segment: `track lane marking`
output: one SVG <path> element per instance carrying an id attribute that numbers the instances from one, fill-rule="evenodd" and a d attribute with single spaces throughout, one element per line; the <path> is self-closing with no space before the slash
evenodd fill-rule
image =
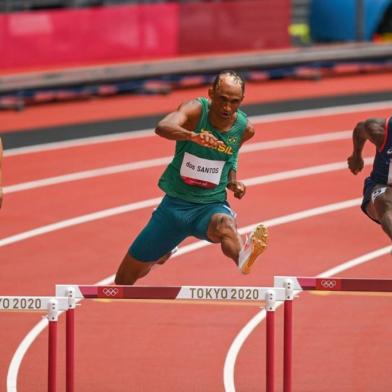
<path id="1" fill-rule="evenodd" d="M 234 384 L 234 364 L 239 351 L 243 343 L 256 326 L 265 318 L 265 311 L 263 310 L 248 322 L 248 323 L 235 338 L 226 358 L 224 368 L 224 380 L 225 390 L 229 392 L 235 391 Z M 25 337 L 18 347 L 11 361 L 7 376 L 7 392 L 16 392 L 17 378 L 20 366 L 25 354 L 33 342 L 46 327 L 48 323 L 46 319 L 42 319 Z M 280 217 L 274 218 L 263 222 L 270 227 L 336 211 L 356 206 L 360 204 L 361 199 L 357 198 L 298 212 Z M 366 262 L 374 258 L 378 257 L 391 251 L 391 247 L 385 247 L 342 264 L 317 276 L 322 277 L 327 277 Z M 176 257 L 202 248 L 212 244 L 205 241 L 200 241 L 183 247 L 172 257 Z M 114 275 L 112 275 L 96 283 L 96 285 L 105 285 L 113 282 Z M 239 230 L 241 235 L 251 231 L 257 224 L 244 227 Z"/>
<path id="2" fill-rule="evenodd" d="M 142 209 L 155 206 L 160 203 L 161 197 L 159 197 L 119 206 L 83 215 L 49 224 L 6 237 L 0 239 L 0 248 L 12 244 L 31 238 L 70 227 L 101 219 Z M 313 166 L 298 169 L 245 179 L 243 181 L 246 186 L 252 186 L 270 183 L 285 180 L 346 169 L 348 168 L 346 162 L 335 162 L 335 163 Z M 372 158 L 365 158 L 365 165 L 372 163 Z"/>
<path id="3" fill-rule="evenodd" d="M 392 102 L 391 100 L 377 102 L 339 106 L 335 106 L 324 108 L 300 110 L 273 114 L 249 116 L 249 120 L 255 123 L 263 123 L 289 120 L 303 118 L 309 118 L 323 116 L 327 116 L 359 112 L 366 110 L 379 110 L 390 109 Z M 54 150 L 66 148 L 71 148 L 94 144 L 105 143 L 137 138 L 150 137 L 155 135 L 153 128 L 150 129 L 138 130 L 108 135 L 82 138 L 66 141 L 47 143 L 32 146 L 7 149 L 4 152 L 4 157 L 13 156 Z"/>
<path id="4" fill-rule="evenodd" d="M 150 168 L 163 166 L 168 164 L 172 161 L 172 156 L 164 157 L 133 162 L 101 168 L 77 172 L 67 174 L 58 176 L 45 178 L 3 187 L 4 194 L 9 194 L 38 188 L 52 185 L 110 175 Z M 307 136 L 279 139 L 270 141 L 250 143 L 241 148 L 241 154 L 258 151 L 295 146 L 313 144 L 340 140 L 351 139 L 352 131 L 341 131 L 339 132 L 329 133 Z"/>
<path id="5" fill-rule="evenodd" d="M 18 347 L 10 363 L 7 375 L 7 392 L 17 392 L 17 379 L 20 366 L 23 359 L 27 351 L 42 331 L 46 328 L 48 323 L 47 319 L 43 319 L 35 325 L 31 331 L 27 334 Z M 358 206 L 361 202 L 361 198 L 357 198 L 343 201 L 301 211 L 264 221 L 264 224 L 270 227 L 308 218 Z M 208 246 L 213 244 L 206 241 L 199 241 L 182 247 L 172 257 L 177 257 Z M 94 284 L 99 285 L 104 285 L 111 284 L 114 279 L 114 274 Z M 258 223 L 239 228 L 239 233 L 244 234 L 251 231 Z M 228 389 L 228 391 L 235 391 L 235 389 Z M 261 320 L 254 324 L 257 325 Z"/>

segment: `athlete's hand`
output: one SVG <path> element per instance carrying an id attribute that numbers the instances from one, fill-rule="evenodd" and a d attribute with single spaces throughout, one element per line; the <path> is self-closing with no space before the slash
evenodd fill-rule
<path id="1" fill-rule="evenodd" d="M 244 183 L 238 181 L 234 181 L 227 184 L 227 188 L 234 193 L 234 197 L 235 197 L 238 199 L 240 199 L 245 195 L 246 191 L 246 187 Z"/>
<path id="2" fill-rule="evenodd" d="M 225 146 L 224 142 L 217 139 L 214 135 L 209 132 L 203 132 L 199 133 L 195 133 L 191 138 L 193 142 L 206 147 L 211 148 L 215 148 L 219 146 Z"/>
<path id="3" fill-rule="evenodd" d="M 363 169 L 364 165 L 364 161 L 362 157 L 354 154 L 347 158 L 347 160 L 349 169 L 355 176 L 357 174 Z"/>

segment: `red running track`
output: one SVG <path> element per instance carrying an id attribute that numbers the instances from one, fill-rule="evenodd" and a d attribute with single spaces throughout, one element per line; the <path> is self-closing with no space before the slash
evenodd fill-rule
<path id="1" fill-rule="evenodd" d="M 239 332 L 260 310 L 253 307 L 139 304 L 123 302 L 83 302 L 77 313 L 76 391 L 223 391 L 223 366 L 230 346 Z M 390 308 L 390 298 L 381 296 L 319 296 L 304 294 L 295 301 L 294 362 L 294 391 L 389 391 L 392 380 L 389 361 L 391 328 L 385 316 Z M 176 258 L 150 274 L 139 284 L 160 285 L 271 285 L 273 275 L 316 275 L 328 269 L 389 244 L 379 227 L 366 218 L 358 206 L 271 227 L 269 248 L 248 276 L 240 275 L 232 262 L 223 257 L 218 246 L 209 246 Z M 130 242 L 149 217 L 152 206 L 47 233 L 1 247 L 2 272 L 0 278 L 1 295 L 47 295 L 53 293 L 56 283 L 95 283 L 113 274 Z M 162 196 L 155 184 L 164 166 L 156 167 L 75 181 L 7 194 L 1 213 L 0 240 L 39 227 L 101 210 Z M 363 178 L 370 171 L 368 165 L 361 175 L 354 177 L 345 169 L 249 186 L 245 200 L 229 199 L 238 214 L 240 227 L 309 209 L 360 197 Z M 6 188 L 19 183 L 91 169 L 171 155 L 173 145 L 157 137 L 147 137 L 37 153 L 7 156 L 4 163 Z M 246 179 L 337 162 L 344 162 L 350 152 L 351 140 L 347 138 L 342 140 L 254 151 L 242 154 L 240 161 L 240 177 Z M 257 134 L 250 144 L 348 130 L 360 119 L 370 116 L 386 116 L 391 111 L 383 107 L 335 115 L 285 120 L 256 124 Z M 265 326 L 262 322 L 249 336 L 240 350 L 235 367 L 235 385 L 237 392 L 264 390 L 264 342 Z M 0 314 L 2 350 L 0 361 L 0 380 L 6 380 L 9 363 L 21 340 L 40 319 L 35 314 Z M 32 345 L 23 360 L 18 377 L 18 391 L 45 391 L 46 369 L 46 330 Z M 392 270 L 389 254 L 339 274 L 348 277 L 390 277 Z M 61 345 L 59 382 L 64 379 L 64 344 Z M 277 386 L 281 388 L 281 355 L 277 367 Z M 277 318 L 279 332 L 282 312 L 278 309 Z M 60 331 L 64 330 L 64 320 L 60 321 Z M 281 351 L 281 340 L 277 339 L 277 348 Z M 373 150 L 367 147 L 366 153 L 369 157 Z"/>

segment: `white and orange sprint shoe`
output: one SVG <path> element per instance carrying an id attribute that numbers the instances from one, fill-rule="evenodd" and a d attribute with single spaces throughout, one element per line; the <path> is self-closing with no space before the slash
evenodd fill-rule
<path id="1" fill-rule="evenodd" d="M 263 253 L 267 246 L 268 232 L 267 228 L 263 225 L 259 224 L 254 230 L 247 238 L 244 246 L 240 252 L 238 264 L 240 271 L 244 274 L 249 274 L 251 267 L 261 253 Z"/>

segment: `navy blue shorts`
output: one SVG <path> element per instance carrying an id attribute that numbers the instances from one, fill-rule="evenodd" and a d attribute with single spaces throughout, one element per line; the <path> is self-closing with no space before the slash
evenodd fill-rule
<path id="1" fill-rule="evenodd" d="M 217 213 L 224 213 L 235 218 L 235 214 L 231 209 L 227 202 L 217 202 L 205 204 L 187 202 L 183 200 L 166 195 L 161 202 L 157 209 L 153 212 L 150 220 L 147 225 L 139 234 L 129 249 L 128 253 L 139 261 L 148 262 L 155 261 L 169 252 L 179 244 L 186 238 L 190 236 L 209 241 L 207 237 L 207 229 L 212 216 Z"/>
<path id="2" fill-rule="evenodd" d="M 361 206 L 362 211 L 371 219 L 377 223 L 380 223 L 367 214 L 367 207 L 371 199 L 372 193 L 376 185 L 380 185 L 369 177 L 368 176 L 365 180 L 364 184 L 363 193 L 363 198 Z"/>

